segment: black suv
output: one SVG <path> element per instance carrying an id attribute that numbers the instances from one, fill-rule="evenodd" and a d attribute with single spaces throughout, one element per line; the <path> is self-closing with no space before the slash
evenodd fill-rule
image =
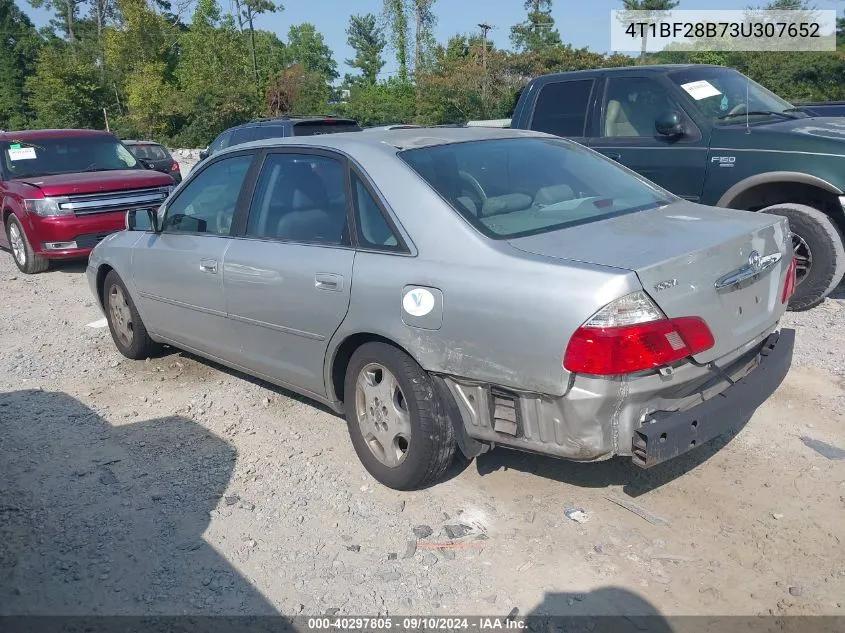
<path id="1" fill-rule="evenodd" d="M 200 155 L 200 161 L 223 149 L 244 143 L 271 138 L 314 135 L 362 131 L 356 120 L 323 116 L 307 117 L 287 117 L 261 119 L 227 129 L 218 136 Z"/>
<path id="2" fill-rule="evenodd" d="M 845 271 L 845 250 L 842 236 L 845 218 L 845 118 L 819 116 L 790 104 L 732 68 L 707 65 L 657 65 L 568 72 L 537 77 L 522 90 L 509 126 L 513 128 L 537 130 L 572 139 L 610 157 L 683 198 L 707 205 L 770 213 L 789 218 L 797 268 L 798 286 L 789 307 L 794 310 L 807 309 L 821 302 L 838 285 Z"/>

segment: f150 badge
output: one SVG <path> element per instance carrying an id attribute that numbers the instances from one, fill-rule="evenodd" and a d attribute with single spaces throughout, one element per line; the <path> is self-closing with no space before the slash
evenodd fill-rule
<path id="1" fill-rule="evenodd" d="M 735 166 L 736 160 L 736 156 L 711 156 L 711 163 L 718 164 L 719 167 L 726 167 L 730 168 Z"/>

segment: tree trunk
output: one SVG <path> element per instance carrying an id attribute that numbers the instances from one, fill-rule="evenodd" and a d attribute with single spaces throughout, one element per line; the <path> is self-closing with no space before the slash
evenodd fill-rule
<path id="1" fill-rule="evenodd" d="M 417 0 L 415 4 L 416 11 L 415 12 L 415 53 L 414 66 L 415 74 L 419 72 L 422 44 L 422 12 L 423 8 L 420 0 Z"/>
<path id="2" fill-rule="evenodd" d="M 253 20 L 253 14 L 251 10 L 248 15 L 249 28 L 250 32 L 251 52 L 254 75 L 255 79 L 256 91 L 260 94 L 260 80 L 257 65 L 257 60 L 255 44 Z"/>
<path id="3" fill-rule="evenodd" d="M 242 33 L 244 29 L 244 26 L 242 13 L 241 4 L 240 0 L 234 0 L 239 27 L 240 32 Z"/>
<path id="4" fill-rule="evenodd" d="M 74 26 L 75 0 L 65 0 L 66 8 L 66 19 L 68 40 L 72 43 L 75 41 Z"/>

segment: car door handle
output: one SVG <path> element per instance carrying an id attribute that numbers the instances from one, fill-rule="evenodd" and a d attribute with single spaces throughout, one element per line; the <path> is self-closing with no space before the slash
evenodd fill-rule
<path id="1" fill-rule="evenodd" d="M 217 274 L 218 263 L 216 260 L 208 259 L 201 259 L 200 262 L 200 270 L 207 273 L 213 274 Z"/>
<path id="2" fill-rule="evenodd" d="M 617 162 L 621 160 L 621 155 L 620 153 L 612 152 L 601 152 L 607 157 Z"/>
<path id="3" fill-rule="evenodd" d="M 335 291 L 341 291 L 343 288 L 343 277 L 340 275 L 332 273 L 317 273 L 315 276 L 315 288 L 324 290 Z"/>

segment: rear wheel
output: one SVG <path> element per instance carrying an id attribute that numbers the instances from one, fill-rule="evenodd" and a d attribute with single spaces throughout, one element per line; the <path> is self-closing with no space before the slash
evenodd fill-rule
<path id="1" fill-rule="evenodd" d="M 13 258 L 19 270 L 26 274 L 34 274 L 46 271 L 49 266 L 49 260 L 36 254 L 32 248 L 28 240 L 20 222 L 14 215 L 10 215 L 7 221 L 6 227 L 7 235 Z"/>
<path id="2" fill-rule="evenodd" d="M 349 433 L 358 457 L 369 473 L 382 484 L 394 489 L 407 490 L 422 487 L 441 478 L 453 460 L 456 446 L 455 432 L 443 402 L 430 377 L 410 356 L 393 346 L 379 342 L 371 342 L 360 347 L 353 355 L 347 368 L 344 391 L 344 402 Z"/>
<path id="3" fill-rule="evenodd" d="M 840 233 L 830 217 L 815 208 L 799 204 L 785 203 L 764 208 L 762 212 L 788 218 L 792 237 L 793 254 L 796 261 L 797 288 L 788 306 L 791 311 L 802 311 L 817 306 L 839 284 L 845 273 L 845 247 Z"/>
<path id="4" fill-rule="evenodd" d="M 149 336 L 134 303 L 121 279 L 115 271 L 110 271 L 106 276 L 104 283 L 103 305 L 111 334 L 117 349 L 126 357 L 135 360 L 144 359 L 154 354 L 160 348 Z"/>

